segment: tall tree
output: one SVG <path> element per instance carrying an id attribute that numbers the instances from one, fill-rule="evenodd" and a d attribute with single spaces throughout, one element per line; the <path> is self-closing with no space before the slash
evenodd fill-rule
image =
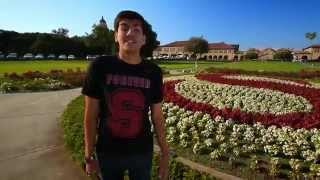
<path id="1" fill-rule="evenodd" d="M 58 30 L 54 29 L 52 31 L 52 33 L 58 35 L 65 36 L 63 37 L 68 37 L 69 30 L 65 28 L 61 28 L 63 27 L 56 29 Z"/>
<path id="2" fill-rule="evenodd" d="M 311 42 L 311 44 L 313 40 L 317 37 L 317 33 L 315 32 L 309 32 L 305 33 L 305 38 L 309 39 Z"/>
<path id="3" fill-rule="evenodd" d="M 245 59 L 253 60 L 254 59 L 258 59 L 258 53 L 259 51 L 257 49 L 251 48 L 250 49 L 249 48 L 245 54 Z"/>
<path id="4" fill-rule="evenodd" d="M 86 44 L 89 49 L 90 52 L 96 54 L 111 54 L 112 50 L 113 42 L 113 34 L 107 27 L 107 26 L 98 25 L 94 24 L 92 27 L 92 33 L 87 35 Z"/>
<path id="5" fill-rule="evenodd" d="M 191 52 L 192 54 L 199 55 L 197 56 L 201 58 L 201 55 L 208 52 L 208 47 L 209 49 L 208 41 L 201 36 L 199 37 L 191 37 L 188 42 L 187 46 L 185 47 L 186 51 Z M 196 57 L 195 66 L 196 71 L 197 69 L 197 59 Z"/>
<path id="6" fill-rule="evenodd" d="M 142 57 L 151 57 L 154 49 L 155 49 L 160 45 L 160 41 L 157 40 L 157 33 L 152 30 L 152 26 L 148 23 L 146 25 L 146 36 L 147 40 L 145 45 L 142 47 L 141 52 Z"/>
<path id="7" fill-rule="evenodd" d="M 280 49 L 274 54 L 273 59 L 276 60 L 287 61 L 291 61 L 293 58 L 292 52 L 288 49 Z"/>

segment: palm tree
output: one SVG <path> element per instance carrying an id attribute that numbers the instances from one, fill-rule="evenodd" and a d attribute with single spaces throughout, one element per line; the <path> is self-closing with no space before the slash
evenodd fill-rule
<path id="1" fill-rule="evenodd" d="M 315 32 L 308 32 L 305 34 L 305 38 L 309 39 L 312 43 L 312 39 L 313 40 L 317 37 L 317 33 Z"/>

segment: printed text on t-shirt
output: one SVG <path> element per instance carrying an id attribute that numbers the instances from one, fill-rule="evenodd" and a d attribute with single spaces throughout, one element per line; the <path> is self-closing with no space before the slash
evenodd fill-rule
<path id="1" fill-rule="evenodd" d="M 109 85 L 119 85 L 131 87 L 144 88 L 150 88 L 150 80 L 142 77 L 132 76 L 126 75 L 110 74 L 106 74 L 106 84 Z"/>

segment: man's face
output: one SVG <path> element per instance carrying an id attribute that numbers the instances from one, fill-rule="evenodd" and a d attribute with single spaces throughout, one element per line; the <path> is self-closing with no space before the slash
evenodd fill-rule
<path id="1" fill-rule="evenodd" d="M 146 41 L 146 37 L 143 33 L 142 25 L 141 21 L 137 20 L 124 19 L 119 22 L 119 26 L 118 27 L 117 32 L 115 32 L 115 39 L 119 44 L 119 49 L 121 50 L 134 52 L 138 51 L 139 53 L 141 48 L 145 43 Z"/>

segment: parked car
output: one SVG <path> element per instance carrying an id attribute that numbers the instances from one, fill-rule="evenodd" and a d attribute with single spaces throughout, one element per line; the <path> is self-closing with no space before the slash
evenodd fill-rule
<path id="1" fill-rule="evenodd" d="M 168 55 L 166 55 L 162 57 L 163 59 L 168 60 L 170 59 L 170 56 Z"/>
<path id="2" fill-rule="evenodd" d="M 180 59 L 178 60 L 183 59 L 186 57 L 182 54 L 178 54 L 176 57 L 176 59 Z"/>
<path id="3" fill-rule="evenodd" d="M 64 54 L 62 54 L 58 56 L 58 59 L 63 60 L 67 59 L 67 56 Z"/>
<path id="4" fill-rule="evenodd" d="M 1 53 L 3 52 L 0 51 L 0 59 L 5 59 L 5 55 Z"/>
<path id="5" fill-rule="evenodd" d="M 6 58 L 9 59 L 18 59 L 18 57 L 17 53 L 9 53 Z"/>
<path id="6" fill-rule="evenodd" d="M 99 56 L 96 55 L 87 55 L 86 58 L 88 60 L 93 60 L 97 57 Z"/>
<path id="7" fill-rule="evenodd" d="M 26 53 L 25 55 L 24 53 L 23 59 L 29 59 L 29 60 L 34 58 L 33 54 L 31 53 Z"/>
<path id="8" fill-rule="evenodd" d="M 71 54 L 70 56 L 69 54 L 67 58 L 71 60 L 74 60 L 75 58 L 75 56 Z"/>
<path id="9" fill-rule="evenodd" d="M 47 58 L 50 59 L 55 59 L 57 57 L 53 54 L 49 54 Z"/>
<path id="10" fill-rule="evenodd" d="M 44 59 L 44 55 L 42 54 L 37 54 L 35 57 L 35 59 Z"/>

